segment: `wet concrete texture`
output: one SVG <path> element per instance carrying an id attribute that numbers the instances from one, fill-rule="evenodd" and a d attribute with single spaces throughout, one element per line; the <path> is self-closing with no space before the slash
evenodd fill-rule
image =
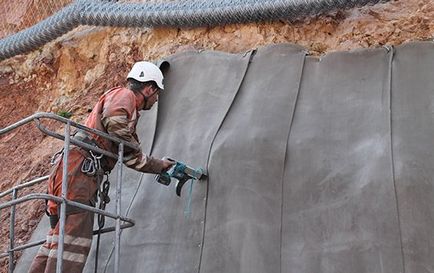
<path id="1" fill-rule="evenodd" d="M 209 51 L 194 51 L 168 57 L 171 66 L 166 75 L 166 89 L 160 98 L 158 109 L 142 114 L 139 133 L 145 150 L 158 157 L 169 156 L 183 161 L 192 166 L 206 168 L 209 174 L 208 181 L 186 184 L 179 199 L 175 194 L 174 184 L 167 187 L 156 183 L 152 175 L 142 175 L 130 170 L 125 170 L 122 211 L 137 222 L 135 226 L 122 232 L 121 251 L 121 272 L 258 272 L 322 272 L 326 273 L 429 272 L 434 268 L 434 216 L 433 149 L 432 140 L 434 135 L 433 108 L 434 102 L 433 83 L 434 44 L 430 42 L 408 44 L 394 48 L 381 48 L 328 54 L 319 58 L 307 56 L 303 48 L 286 44 L 270 46 L 242 54 L 231 54 Z M 113 234 L 103 234 L 98 272 L 113 272 Z M 17 272 L 24 272 L 33 254 L 28 250 L 19 262 Z M 93 272 L 93 253 L 91 253 L 85 272 Z M 44 232 L 41 225 L 33 237 L 41 240 Z"/>

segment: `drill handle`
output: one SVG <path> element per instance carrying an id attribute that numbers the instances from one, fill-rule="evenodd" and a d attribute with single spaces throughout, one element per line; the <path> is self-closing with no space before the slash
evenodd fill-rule
<path id="1" fill-rule="evenodd" d="M 176 195 L 180 197 L 181 196 L 181 192 L 182 188 L 186 182 L 190 180 L 190 178 L 188 177 L 186 177 L 182 179 L 179 179 L 176 185 Z"/>
<path id="2" fill-rule="evenodd" d="M 169 174 L 166 172 L 162 172 L 164 173 L 158 174 L 154 177 L 157 182 L 166 186 L 169 186 L 171 182 L 171 178 Z"/>

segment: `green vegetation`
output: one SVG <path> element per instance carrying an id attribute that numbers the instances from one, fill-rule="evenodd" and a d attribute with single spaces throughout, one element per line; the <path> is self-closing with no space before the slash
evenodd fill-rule
<path id="1" fill-rule="evenodd" d="M 68 119 L 73 115 L 72 112 L 67 111 L 63 110 L 60 111 L 56 114 L 60 116 Z"/>

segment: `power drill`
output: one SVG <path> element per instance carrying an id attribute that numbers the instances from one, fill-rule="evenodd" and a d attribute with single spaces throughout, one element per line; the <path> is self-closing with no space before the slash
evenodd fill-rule
<path id="1" fill-rule="evenodd" d="M 207 176 L 202 168 L 196 169 L 188 166 L 184 163 L 174 160 L 170 158 L 163 158 L 176 163 L 167 171 L 162 173 L 155 176 L 155 180 L 160 183 L 167 186 L 171 184 L 171 178 L 177 179 L 176 190 L 176 194 L 181 197 L 181 191 L 184 184 L 190 179 L 195 180 L 202 180 L 207 178 Z"/>

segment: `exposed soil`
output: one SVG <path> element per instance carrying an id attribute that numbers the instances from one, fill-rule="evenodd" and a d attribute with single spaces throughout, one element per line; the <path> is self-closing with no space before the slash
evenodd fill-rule
<path id="1" fill-rule="evenodd" d="M 206 49 L 237 53 L 275 43 L 294 43 L 304 46 L 312 55 L 320 55 L 331 51 L 397 45 L 405 42 L 432 39 L 434 30 L 434 0 L 400 0 L 374 6 L 339 12 L 290 24 L 285 22 L 257 23 L 209 28 L 186 29 L 162 28 L 155 29 L 80 27 L 58 39 L 31 53 L 0 62 L 0 129 L 39 111 L 48 112 L 71 112 L 73 120 L 81 122 L 101 94 L 110 87 L 124 84 L 124 78 L 132 64 L 139 59 L 156 60 L 168 55 L 192 49 L 202 50 Z M 50 156 L 63 145 L 60 141 L 45 136 L 31 123 L 0 138 L 0 192 L 25 181 L 48 174 L 50 167 Z M 33 201 L 19 206 L 16 222 L 16 244 L 23 244 L 28 240 L 44 211 L 44 201 Z M 8 246 L 9 211 L 2 211 L 0 217 L 0 251 L 6 250 Z M 45 183 L 20 191 L 20 196 L 32 192 L 45 192 Z M 7 272 L 7 259 L 3 258 L 0 262 L 0 273 Z M 51 128 L 62 131 L 62 126 L 52 122 L 44 122 Z M 23 16 L 27 11 L 20 10 L 18 16 Z"/>

